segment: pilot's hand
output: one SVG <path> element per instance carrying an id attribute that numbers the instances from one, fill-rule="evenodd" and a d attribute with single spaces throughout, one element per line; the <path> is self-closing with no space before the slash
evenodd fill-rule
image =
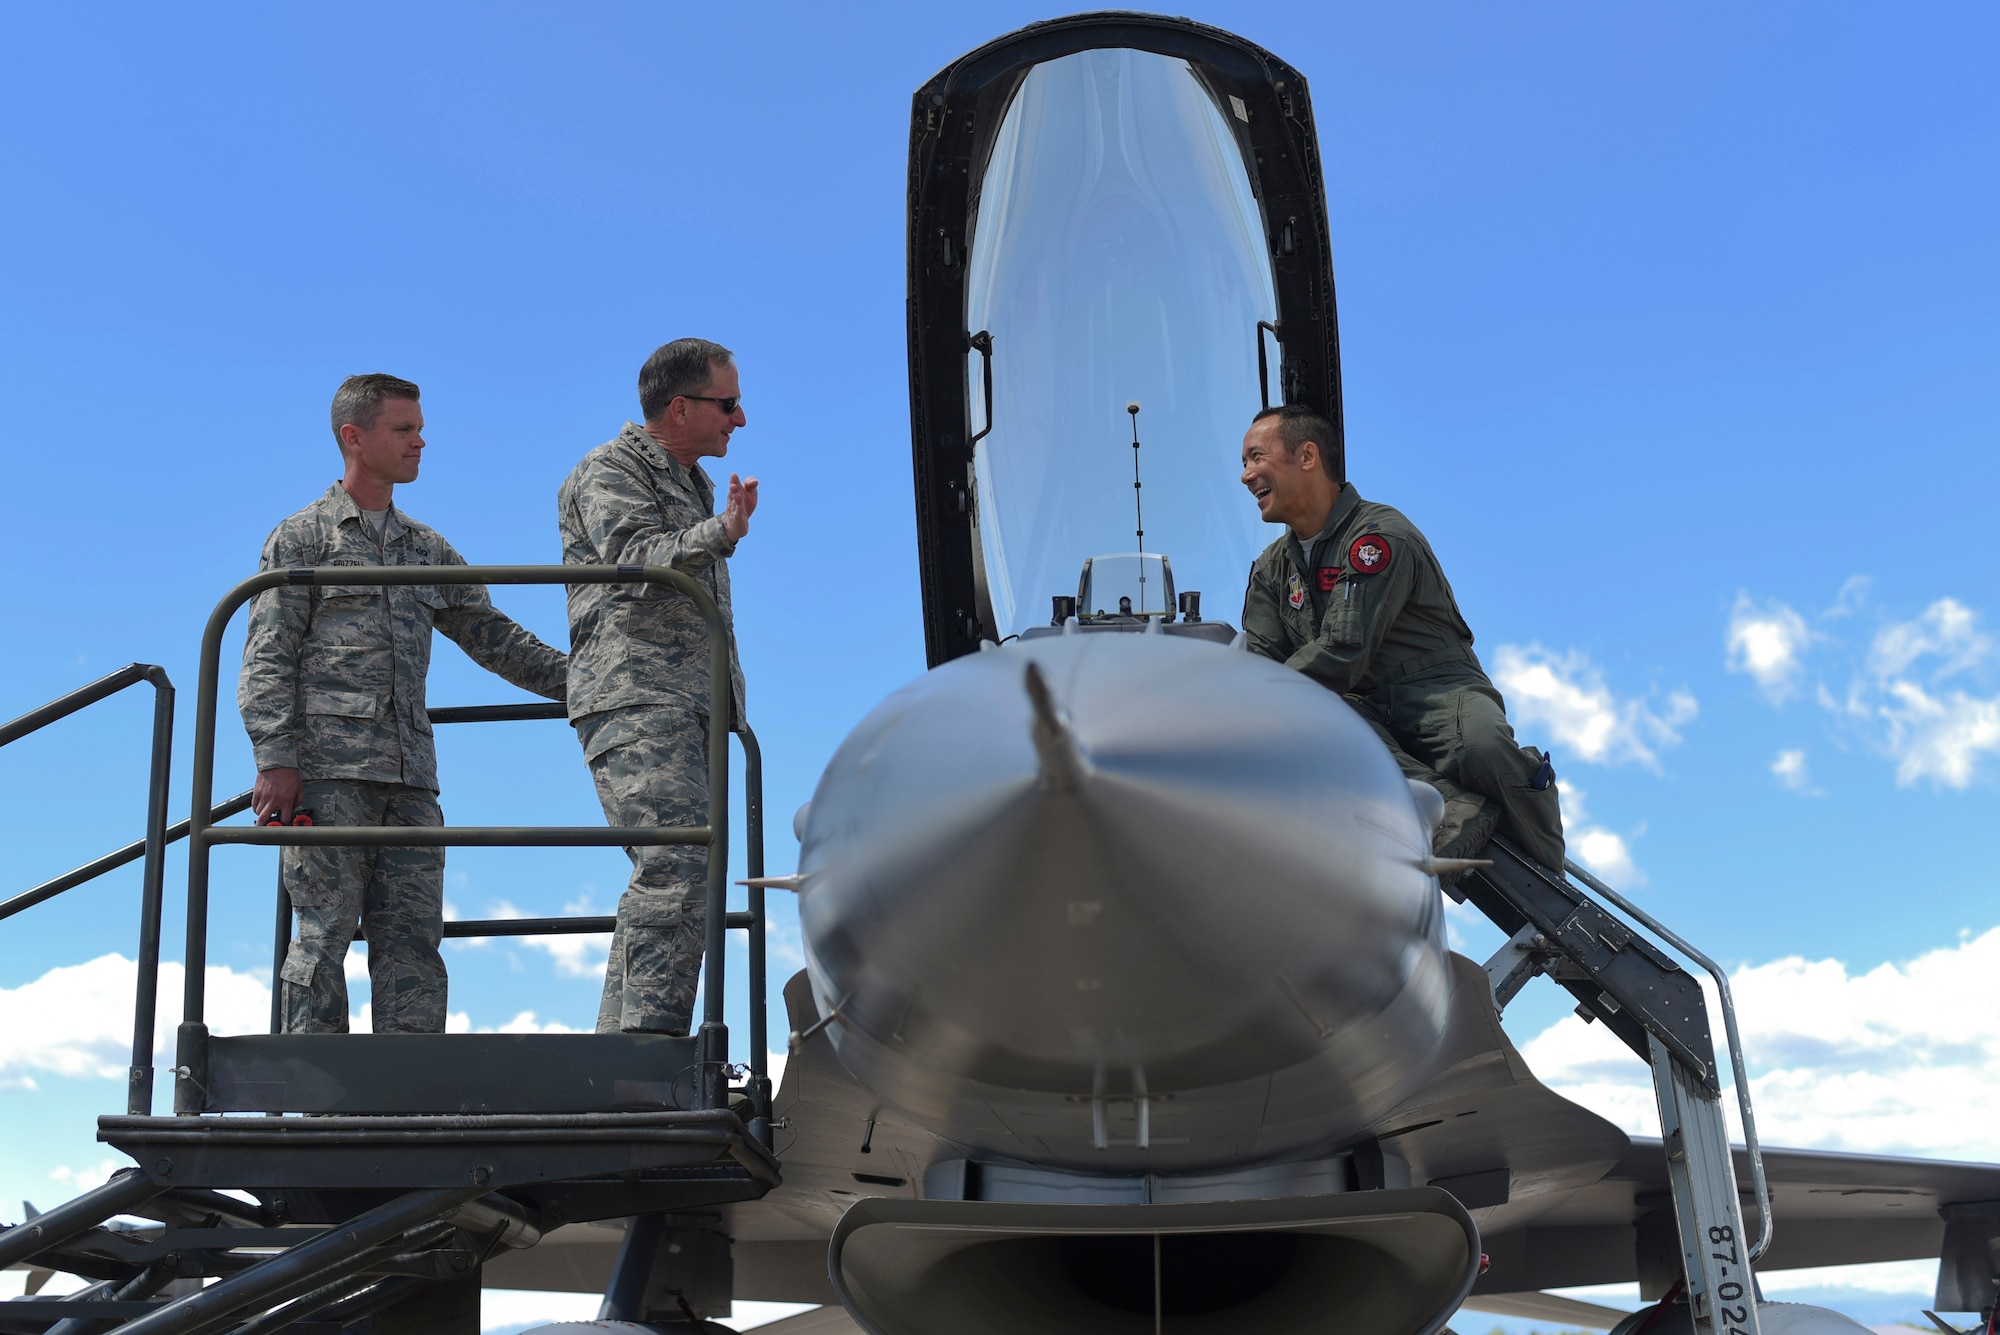
<path id="1" fill-rule="evenodd" d="M 289 824 L 303 796 L 299 770 L 291 767 L 274 767 L 259 772 L 252 793 L 252 809 L 260 821 L 274 812 L 278 814 L 282 822 Z"/>
<path id="2" fill-rule="evenodd" d="M 747 535 L 750 517 L 758 504 L 758 480 L 753 477 L 746 480 L 733 473 L 730 477 L 726 508 L 723 517 L 725 531 L 733 542 L 739 541 Z"/>

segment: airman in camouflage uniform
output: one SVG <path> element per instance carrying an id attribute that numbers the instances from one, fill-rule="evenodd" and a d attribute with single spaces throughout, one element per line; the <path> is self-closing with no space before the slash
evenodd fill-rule
<path id="1" fill-rule="evenodd" d="M 730 642 L 731 700 L 709 699 L 710 643 L 706 623 L 690 599 L 670 587 L 633 583 L 568 586 L 571 638 L 568 707 L 610 826 L 702 825 L 708 820 L 707 733 L 711 709 L 728 708 L 732 722 L 743 718 L 744 678 Z M 639 386 L 644 426 L 628 422 L 618 436 L 588 453 L 558 490 L 558 517 L 565 564 L 662 565 L 698 578 L 733 627 L 727 559 L 745 533 L 757 499 L 757 481 L 731 476 L 725 513 L 716 515 L 714 488 L 698 459 L 725 455 L 732 430 L 745 425 L 732 353 L 704 340 L 682 339 L 658 349 L 640 371 Z M 597 1026 L 599 1032 L 688 1032 L 705 941 L 707 852 L 700 847 L 627 848 L 634 870 L 619 905 Z"/>
<path id="2" fill-rule="evenodd" d="M 295 808 L 307 808 L 318 825 L 434 826 L 443 824 L 425 687 L 433 626 L 451 636 L 476 662 L 529 691 L 561 701 L 566 691 L 566 657 L 493 608 L 484 585 L 280 586 L 252 599 L 238 701 L 259 770 L 254 807 L 289 821 Z M 289 848 L 283 854 L 284 883 L 299 924 L 278 980 L 285 1032 L 347 1032 L 349 1013 L 343 962 L 358 925 L 366 926 L 375 1032 L 443 1032 L 448 983 L 440 951 L 444 850 L 440 848 Z M 417 386 L 392 376 L 350 377 L 334 400 L 334 427 L 348 465 L 345 478 L 275 529 L 264 544 L 260 567 L 463 565 L 465 560 L 434 530 L 399 512 L 390 500 L 394 482 L 414 480 L 423 444 Z"/>
<path id="3" fill-rule="evenodd" d="M 1348 482 L 1331 424 L 1302 406 L 1260 412 L 1244 440 L 1242 477 L 1266 519 L 1290 526 L 1252 565 L 1242 622 L 1251 649 L 1297 669 L 1337 692 L 1375 727 L 1409 777 L 1433 783 L 1447 798 L 1446 819 L 1436 836 L 1437 852 L 1449 856 L 1472 855 L 1498 827 L 1545 867 L 1561 869 L 1565 845 L 1552 768 L 1541 751 L 1517 745 L 1501 699 L 1473 651 L 1473 640 L 1434 552 L 1419 530 L 1395 508 L 1363 500 Z"/>

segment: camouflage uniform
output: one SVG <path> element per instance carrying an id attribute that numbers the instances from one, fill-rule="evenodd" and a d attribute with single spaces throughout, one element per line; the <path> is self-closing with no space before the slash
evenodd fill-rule
<path id="1" fill-rule="evenodd" d="M 1475 851 L 1497 824 L 1534 859 L 1559 870 L 1565 850 L 1557 794 L 1552 784 L 1538 790 L 1531 783 L 1547 758 L 1536 748 L 1517 746 L 1500 694 L 1484 674 L 1447 580 L 1425 538 L 1409 520 L 1392 507 L 1363 501 L 1350 483 L 1344 487 L 1323 530 L 1308 547 L 1289 531 L 1253 562 L 1242 620 L 1250 648 L 1306 673 L 1341 695 L 1373 725 L 1409 776 L 1435 783 L 1447 798 L 1446 826 L 1438 832 L 1438 852 L 1461 856 Z"/>
<path id="2" fill-rule="evenodd" d="M 435 753 L 424 693 L 433 626 L 444 631 L 476 662 L 529 691 L 560 701 L 566 690 L 566 658 L 493 608 L 484 585 L 281 586 L 252 599 L 238 701 L 259 770 L 285 766 L 300 770 L 306 805 L 319 825 L 441 825 Z M 349 1024 L 343 961 L 358 924 L 367 928 L 375 1032 L 442 1032 L 448 983 L 440 952 L 443 852 L 440 848 L 322 848 L 284 850 L 284 879 L 299 925 L 278 981 L 286 1032 L 345 1032 Z M 437 532 L 389 507 L 381 538 L 338 482 L 318 500 L 280 524 L 265 542 L 259 567 L 462 565 L 466 562 Z"/>
<path id="3" fill-rule="evenodd" d="M 689 598 L 670 587 L 632 584 L 568 586 L 571 641 L 568 707 L 609 824 L 616 826 L 700 825 L 706 822 L 710 644 L 706 625 Z M 557 509 L 565 564 L 662 565 L 698 578 L 731 623 L 730 585 L 725 560 L 736 548 L 714 511 L 714 487 L 701 467 L 684 468 L 639 426 L 628 422 L 617 437 L 587 454 L 560 487 Z M 685 1033 L 690 1023 L 706 925 L 706 849 L 670 846 L 626 849 L 635 869 L 620 901 L 597 1030 Z M 732 639 L 730 718 L 742 719 L 744 686 Z"/>

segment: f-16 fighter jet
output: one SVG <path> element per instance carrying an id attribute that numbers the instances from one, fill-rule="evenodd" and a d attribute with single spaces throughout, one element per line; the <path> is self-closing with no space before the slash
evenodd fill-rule
<path id="1" fill-rule="evenodd" d="M 1236 629 L 1201 612 L 1238 606 L 1252 559 L 1273 537 L 1237 484 L 1242 433 L 1262 406 L 1308 402 L 1339 428 L 1341 397 L 1326 205 L 1307 83 L 1292 66 L 1237 36 L 1184 21 L 1113 12 L 1038 23 L 955 60 L 915 95 L 909 180 L 910 369 L 928 672 L 878 706 L 840 747 L 799 819 L 798 895 L 808 967 L 787 989 L 795 1046 L 775 1104 L 783 1186 L 702 1219 L 652 1217 L 619 1234 L 574 1227 L 489 1267 L 495 1285 L 607 1276 L 608 1318 L 667 1324 L 717 1313 L 729 1294 L 830 1305 L 767 1330 L 864 1330 L 876 1335 L 1433 1334 L 1464 1304 L 1573 1323 L 1610 1322 L 1543 1289 L 1636 1280 L 1661 1307 L 1636 1320 L 1654 1335 L 1829 1335 L 1861 1329 L 1839 1313 L 1759 1301 L 1752 1269 L 1942 1255 L 1939 1304 L 1991 1308 L 2000 1168 L 1729 1147 L 1721 1111 L 1725 1074 L 1699 986 L 1660 942 L 1701 961 L 1599 886 L 1495 844 L 1477 864 L 1433 854 L 1444 800 L 1406 777 L 1367 721 L 1313 679 L 1245 649 Z M 1499 1025 L 1500 1006 L 1541 972 L 1653 1068 L 1667 1139 L 1639 1140 L 1538 1084 Z M 1447 949 L 1441 875 L 1513 937 L 1485 968 Z"/>

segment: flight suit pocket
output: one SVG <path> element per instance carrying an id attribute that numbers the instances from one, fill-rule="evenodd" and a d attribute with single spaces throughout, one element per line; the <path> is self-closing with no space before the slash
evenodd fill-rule
<path id="1" fill-rule="evenodd" d="M 1364 615 L 1363 610 L 1367 589 L 1366 582 L 1343 577 L 1329 594 L 1319 636 L 1323 643 L 1345 648 L 1359 647 L 1363 642 Z"/>

